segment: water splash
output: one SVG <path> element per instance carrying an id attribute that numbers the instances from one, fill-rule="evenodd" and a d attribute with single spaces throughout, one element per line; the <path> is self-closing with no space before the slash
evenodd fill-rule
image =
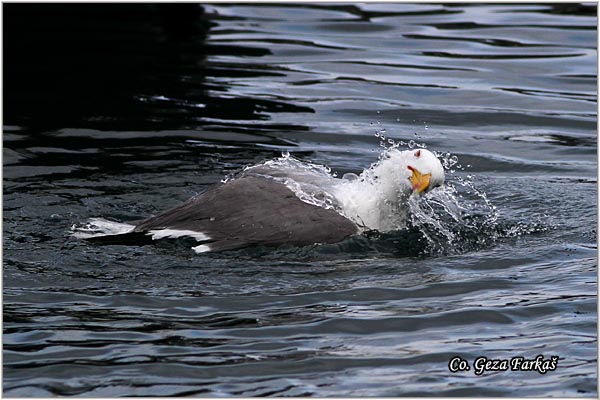
<path id="1" fill-rule="evenodd" d="M 413 229 L 419 233 L 427 243 L 424 252 L 433 254 L 459 251 L 474 244 L 483 244 L 497 239 L 503 235 L 499 232 L 498 225 L 499 214 L 496 207 L 491 202 L 484 191 L 477 188 L 472 175 L 461 176 L 456 175 L 456 171 L 464 171 L 464 167 L 459 162 L 459 157 L 449 152 L 433 152 L 441 162 L 446 174 L 446 181 L 445 185 L 432 191 L 421 198 L 410 196 L 407 200 L 409 210 L 407 223 L 404 228 L 408 230 Z M 381 152 L 386 153 L 390 148 L 402 149 L 427 148 L 426 143 L 419 142 L 414 139 L 422 139 L 418 132 L 414 132 L 414 138 L 407 141 L 388 139 L 389 146 L 380 142 Z M 464 241 L 468 231 L 470 235 L 469 241 Z M 511 230 L 516 232 L 521 231 L 522 227 Z M 424 122 L 424 129 L 428 130 L 429 126 Z"/>
<path id="2" fill-rule="evenodd" d="M 426 253 L 433 254 L 440 254 L 455 253 L 480 247 L 488 243 L 496 241 L 500 235 L 498 229 L 498 210 L 488 199 L 483 191 L 476 189 L 472 181 L 459 179 L 449 182 L 420 199 L 409 198 L 410 218 L 409 227 L 414 227 L 427 241 Z"/>
<path id="3" fill-rule="evenodd" d="M 285 185 L 293 191 L 299 199 L 307 203 L 327 209 L 336 209 L 336 211 L 341 212 L 332 193 L 330 191 L 331 186 L 340 181 L 328 166 L 300 160 L 294 157 L 287 151 L 282 153 L 281 157 L 263 162 L 259 164 L 247 167 L 241 172 L 229 179 L 234 179 L 235 177 L 251 175 L 264 177 L 275 180 Z"/>
<path id="4" fill-rule="evenodd" d="M 489 238 L 479 239 L 479 237 L 487 236 L 491 233 L 498 231 L 498 210 L 490 201 L 484 191 L 477 188 L 471 175 L 464 176 L 456 175 L 456 171 L 464 171 L 464 167 L 459 162 L 459 157 L 449 152 L 433 152 L 441 162 L 446 174 L 447 180 L 444 186 L 436 189 L 421 198 L 412 196 L 407 199 L 409 211 L 409 217 L 405 229 L 416 229 L 427 243 L 427 251 L 431 253 L 438 253 L 461 247 L 465 232 L 477 232 L 473 236 L 477 242 L 487 242 Z M 415 130 L 414 135 L 415 139 L 399 140 L 390 139 L 380 141 L 381 154 L 385 154 L 392 148 L 401 149 L 427 148 L 426 143 L 420 141 L 423 137 Z M 385 129 L 379 128 L 375 136 L 381 139 Z M 423 121 L 423 129 L 429 130 L 427 123 Z"/>
<path id="5" fill-rule="evenodd" d="M 488 197 L 485 191 L 478 187 L 476 176 L 472 174 L 458 174 L 459 171 L 464 173 L 465 169 L 461 164 L 458 156 L 445 151 L 445 153 L 436 153 L 446 172 L 446 182 L 444 186 L 436 189 L 419 199 L 409 198 L 410 219 L 406 229 L 413 229 L 425 239 L 426 245 L 420 254 L 458 254 L 486 247 L 505 239 L 545 232 L 557 227 L 550 224 L 544 216 L 528 216 L 527 221 L 511 221 L 503 220 L 499 209 Z"/>

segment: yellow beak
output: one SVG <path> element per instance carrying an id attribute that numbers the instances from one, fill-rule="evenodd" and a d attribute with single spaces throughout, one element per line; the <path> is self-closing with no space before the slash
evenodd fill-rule
<path id="1" fill-rule="evenodd" d="M 408 166 L 408 169 L 412 171 L 412 175 L 409 179 L 412 185 L 413 191 L 416 191 L 417 193 L 421 193 L 427 189 L 430 183 L 431 173 L 423 174 L 414 167 Z"/>

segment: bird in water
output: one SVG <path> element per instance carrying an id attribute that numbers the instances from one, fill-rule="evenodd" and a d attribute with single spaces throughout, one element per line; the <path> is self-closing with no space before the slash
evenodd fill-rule
<path id="1" fill-rule="evenodd" d="M 409 199 L 421 196 L 444 183 L 444 169 L 436 156 L 426 149 L 406 150 L 386 149 L 379 161 L 359 174 L 346 174 L 341 178 L 336 178 L 324 167 L 300 161 L 288 155 L 248 167 L 237 175 L 213 186 L 204 192 L 173 208 L 133 224 L 119 223 L 98 218 L 91 220 L 85 227 L 77 228 L 74 236 L 105 244 L 144 244 L 160 239 L 188 237 L 195 239 L 197 244 L 191 248 L 197 253 L 221 251 L 253 246 L 277 246 L 285 244 L 300 246 L 338 242 L 367 230 L 377 230 L 383 232 L 400 229 L 405 226 Z"/>

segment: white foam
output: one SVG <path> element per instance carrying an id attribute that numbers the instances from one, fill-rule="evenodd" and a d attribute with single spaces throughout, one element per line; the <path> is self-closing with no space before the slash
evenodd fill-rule
<path id="1" fill-rule="evenodd" d="M 210 237 L 204 233 L 190 230 L 166 229 L 162 229 L 158 230 L 151 230 L 147 232 L 147 235 L 151 235 L 153 240 L 157 240 L 165 238 L 171 238 L 190 237 L 195 239 L 198 241 L 205 241 L 210 240 Z"/>
<path id="2" fill-rule="evenodd" d="M 203 244 L 195 247 L 192 247 L 192 251 L 193 249 L 198 254 L 206 252 L 210 252 L 211 250 L 209 246 L 210 245 Z"/>
<path id="3" fill-rule="evenodd" d="M 122 234 L 131 232 L 136 227 L 130 224 L 111 221 L 101 218 L 92 218 L 84 225 L 79 227 L 74 224 L 71 229 L 76 232 L 72 235 L 77 238 L 84 239 L 93 237 Z"/>

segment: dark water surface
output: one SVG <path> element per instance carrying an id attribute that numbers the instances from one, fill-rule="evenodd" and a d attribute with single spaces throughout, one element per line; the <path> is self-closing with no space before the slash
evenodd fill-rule
<path id="1" fill-rule="evenodd" d="M 167 6 L 42 6 L 4 5 L 3 383 L 5 396 L 171 396 L 405 396 L 597 396 L 597 76 L 596 9 L 594 5 L 335 4 L 189 5 L 183 10 Z M 377 159 L 380 145 L 375 133 L 398 141 L 426 143 L 429 149 L 457 156 L 459 162 L 447 171 L 447 182 L 462 192 L 461 180 L 468 179 L 489 201 L 478 195 L 462 222 L 454 222 L 455 241 L 440 234 L 425 242 L 419 230 L 357 238 L 338 245 L 306 248 L 252 249 L 197 256 L 182 242 L 141 247 L 95 246 L 70 238 L 71 226 L 99 216 L 119 221 L 133 221 L 177 204 L 238 169 L 288 151 L 297 158 L 327 165 L 339 173 L 359 172 Z M 515 356 L 531 358 L 559 356 L 558 369 L 543 374 L 533 371 L 449 372 L 451 357 L 505 359 Z"/>

